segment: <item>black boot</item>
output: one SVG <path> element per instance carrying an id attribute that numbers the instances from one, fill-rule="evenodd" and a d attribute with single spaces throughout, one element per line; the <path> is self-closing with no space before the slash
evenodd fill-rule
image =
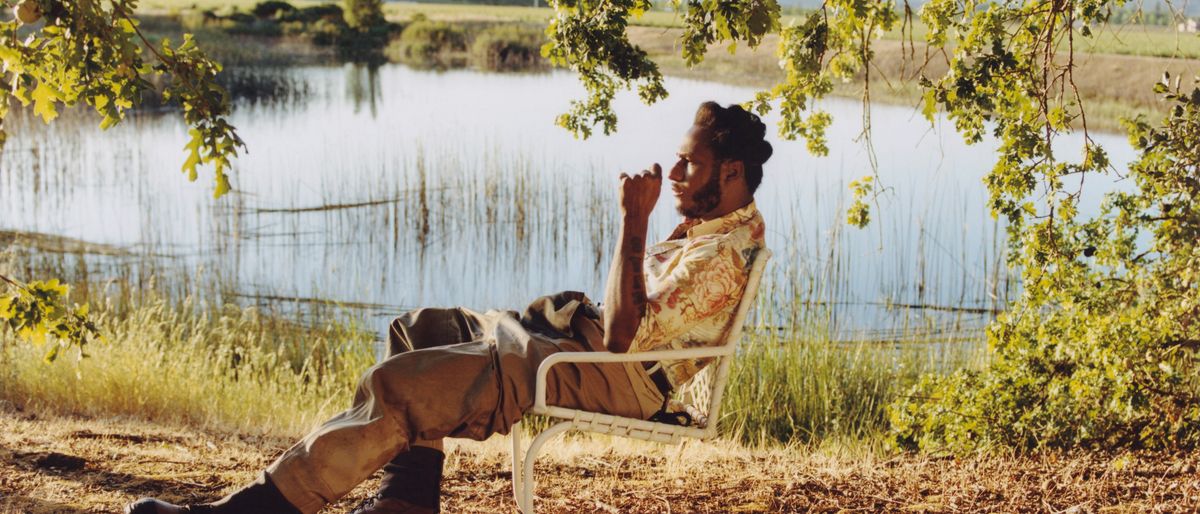
<path id="1" fill-rule="evenodd" d="M 414 505 L 431 509 L 433 513 L 440 512 L 440 492 L 443 473 L 444 453 L 438 450 L 421 446 L 412 446 L 409 451 L 398 455 L 383 467 L 384 474 L 378 496 L 382 498 L 403 500 Z"/>
<path id="2" fill-rule="evenodd" d="M 126 506 L 124 514 L 300 514 L 300 511 L 290 504 L 265 473 L 258 480 L 218 501 L 206 504 L 179 506 L 151 498 L 143 498 Z"/>

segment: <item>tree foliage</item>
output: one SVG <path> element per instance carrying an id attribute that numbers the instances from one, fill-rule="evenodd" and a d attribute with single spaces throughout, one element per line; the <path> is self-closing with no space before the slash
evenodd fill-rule
<path id="1" fill-rule="evenodd" d="M 1200 88 L 1184 93 L 1160 83 L 1156 88 L 1173 107 L 1160 127 L 1152 127 L 1140 120 L 1129 122 L 1131 141 L 1141 154 L 1129 170 L 1138 190 L 1108 194 L 1101 215 L 1080 222 L 1066 221 L 1027 235 L 1022 244 L 1030 252 L 1051 244 L 1064 256 L 1043 267 L 1025 267 L 1025 278 L 1032 281 L 1021 298 L 988 329 L 995 360 L 984 372 L 960 371 L 948 377 L 927 377 L 905 398 L 891 407 L 894 441 L 901 447 L 962 451 L 998 445 L 1024 447 L 1196 447 L 1200 441 L 1200 305 L 1200 160 Z"/>
<path id="2" fill-rule="evenodd" d="M 0 275 L 0 279 L 16 290 L 14 295 L 0 297 L 0 324 L 39 346 L 48 346 L 43 358 L 47 362 L 54 362 L 63 351 L 75 347 L 83 356 L 85 347 L 92 341 L 105 342 L 95 324 L 88 317 L 88 305 L 65 308 L 63 301 L 68 295 L 69 287 L 54 280 L 22 284 Z"/>
<path id="3" fill-rule="evenodd" d="M 382 10 L 382 0 L 343 0 L 343 11 L 346 23 L 352 28 L 360 30 L 368 30 L 386 23 Z"/>
<path id="4" fill-rule="evenodd" d="M 611 103 L 618 89 L 636 87 L 640 98 L 648 104 L 666 98 L 667 93 L 662 83 L 662 74 L 646 52 L 629 41 L 625 32 L 630 16 L 640 16 L 653 6 L 649 0 L 620 0 L 612 1 L 580 0 L 565 0 L 553 3 L 556 13 L 549 23 L 546 32 L 550 39 L 541 52 L 552 64 L 568 67 L 576 72 L 588 92 L 587 100 L 572 101 L 570 110 L 557 118 L 557 123 L 578 136 L 590 137 L 593 126 L 600 125 L 606 135 L 616 129 L 617 118 L 612 111 Z"/>
<path id="5" fill-rule="evenodd" d="M 5 122 L 12 98 L 29 107 L 46 123 L 52 122 L 63 108 L 86 104 L 101 116 L 100 128 L 106 129 L 122 121 L 128 111 L 140 103 L 143 93 L 153 88 L 152 78 L 165 79 L 163 97 L 178 104 L 189 130 L 182 169 L 190 181 L 196 180 L 200 165 L 214 168 L 214 195 L 219 197 L 229 190 L 228 173 L 231 161 L 245 145 L 226 119 L 230 109 L 229 94 L 214 81 L 221 66 L 206 57 L 188 34 L 177 46 L 166 40 L 155 46 L 143 36 L 133 15 L 137 0 L 3 0 L 4 8 L 11 11 L 14 19 L 0 23 L 0 151 L 6 139 Z M 98 334 L 87 318 L 86 306 L 76 309 L 66 307 L 66 287 L 55 281 L 23 283 L 2 276 L 10 293 L 0 297 L 0 323 L 37 342 L 49 336 L 55 338 L 46 360 L 53 360 L 62 348 L 72 345 L 81 349 Z"/>
<path id="6" fill-rule="evenodd" d="M 5 140 L 4 121 L 10 96 L 33 109 L 47 124 L 56 118 L 61 108 L 81 104 L 91 106 L 101 117 L 100 128 L 108 128 L 120 122 L 128 111 L 140 103 L 143 92 L 152 88 L 151 77 L 165 77 L 164 98 L 177 102 L 190 129 L 183 170 L 191 181 L 196 179 L 198 165 L 212 165 L 214 169 L 215 195 L 220 196 L 229 189 L 227 172 L 231 160 L 244 145 L 233 127 L 225 120 L 230 108 L 228 94 L 214 80 L 221 66 L 207 58 L 188 34 L 178 46 L 165 39 L 161 45 L 154 45 L 144 38 L 132 14 L 137 6 L 136 0 L 4 0 L 4 5 L 14 11 L 14 20 L 0 23 L 0 60 L 3 64 L 0 81 L 6 85 L 4 101 L 0 101 L 0 145 Z M 152 63 L 143 57 L 145 52 L 154 55 Z"/>

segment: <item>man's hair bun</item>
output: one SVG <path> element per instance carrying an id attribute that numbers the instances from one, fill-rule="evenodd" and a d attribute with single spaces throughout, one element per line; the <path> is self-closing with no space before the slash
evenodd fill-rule
<path id="1" fill-rule="evenodd" d="M 747 111 L 735 103 L 725 108 L 715 102 L 710 101 L 702 103 L 696 114 L 694 124 L 709 130 L 711 137 L 710 143 L 716 160 L 737 160 L 743 163 L 747 185 L 752 194 L 761 182 L 763 173 L 762 166 L 773 154 L 773 149 L 770 143 L 765 140 L 766 126 L 756 114 Z"/>

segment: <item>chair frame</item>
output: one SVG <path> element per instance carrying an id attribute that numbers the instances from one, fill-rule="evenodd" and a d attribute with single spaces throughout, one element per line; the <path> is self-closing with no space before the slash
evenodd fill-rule
<path id="1" fill-rule="evenodd" d="M 562 352 L 553 354 L 543 360 L 537 371 L 535 387 L 535 404 L 527 414 L 541 415 L 564 420 L 553 425 L 535 436 L 526 452 L 521 449 L 522 424 L 519 420 L 511 429 L 512 443 L 512 473 L 514 498 L 522 514 L 535 514 L 533 502 L 535 485 L 534 463 L 543 445 L 552 437 L 570 430 L 600 433 L 658 442 L 676 444 L 686 437 L 706 440 L 716 435 L 722 397 L 749 307 L 754 303 L 764 270 L 772 252 L 761 247 L 755 254 L 746 286 L 734 317 L 721 345 L 708 347 L 630 353 L 592 352 Z M 681 360 L 698 358 L 718 358 L 719 362 L 708 364 L 715 367 L 715 378 L 712 382 L 708 402 L 707 423 L 704 427 L 680 426 L 550 405 L 546 405 L 546 379 L 551 367 L 563 363 L 600 363 Z"/>

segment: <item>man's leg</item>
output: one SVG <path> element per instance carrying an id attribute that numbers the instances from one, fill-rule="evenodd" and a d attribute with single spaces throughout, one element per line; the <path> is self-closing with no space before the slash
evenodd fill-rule
<path id="1" fill-rule="evenodd" d="M 152 499 L 139 500 L 126 508 L 126 514 L 187 514 L 191 513 L 236 514 L 276 513 L 297 514 L 313 514 L 327 504 L 343 496 L 408 444 L 410 424 L 399 421 L 406 415 L 401 412 L 408 403 L 403 391 L 417 388 L 410 383 L 429 379 L 416 373 L 392 371 L 399 359 L 392 358 L 369 369 L 361 379 L 351 408 L 333 417 L 290 448 L 271 465 L 259 480 L 214 503 L 181 507 Z M 401 376 L 409 376 L 409 380 L 393 380 Z M 392 382 L 410 382 L 409 386 Z"/>
<path id="2" fill-rule="evenodd" d="M 511 419 L 496 420 L 496 411 L 517 412 L 520 408 L 501 396 L 494 346 L 482 341 L 409 352 L 392 357 L 366 371 L 360 383 L 352 406 L 320 426 L 286 451 L 267 469 L 264 483 L 285 500 L 284 508 L 245 508 L 246 502 L 238 501 L 181 508 L 153 500 L 140 501 L 131 506 L 134 514 L 169 514 L 195 512 L 230 514 L 298 511 L 302 514 L 312 514 L 343 496 L 399 453 L 408 449 L 410 439 L 438 440 L 449 435 L 484 438 Z M 263 488 L 252 485 L 230 496 L 236 500 L 259 496 Z"/>
<path id="3" fill-rule="evenodd" d="M 444 462 L 444 445 L 442 439 L 432 440 L 419 439 L 412 442 L 410 450 L 398 454 L 383 467 L 383 476 L 375 501 L 367 503 L 357 512 L 364 514 L 391 512 L 440 513 L 440 496 Z M 471 312 L 458 309 L 423 309 L 409 312 L 393 320 L 389 328 L 388 357 L 413 350 L 450 345 L 473 340 L 481 336 L 478 320 Z"/>
<path id="4" fill-rule="evenodd" d="M 390 358 L 365 372 L 352 407 L 318 428 L 283 454 L 268 470 L 264 482 L 301 513 L 310 514 L 342 496 L 409 445 L 410 439 L 435 441 L 447 436 L 482 440 L 497 432 L 505 433 L 533 403 L 533 377 L 540 362 L 554 352 L 593 349 L 598 343 L 585 344 L 571 339 L 551 340 L 528 332 L 514 316 L 500 311 L 478 317 L 485 340 L 403 353 Z M 547 392 L 551 404 L 581 407 L 624 416 L 637 416 L 643 413 L 625 375 L 610 365 L 556 366 L 549 376 Z M 138 503 L 134 512 L 152 514 L 187 512 L 289 512 L 288 508 L 239 508 L 240 502 L 226 502 L 226 506 L 200 506 L 200 510 L 183 510 L 160 502 Z M 244 499 L 263 489 L 252 486 L 231 495 L 232 499 Z M 587 330 L 576 330 L 591 342 L 599 328 L 591 321 Z"/>

